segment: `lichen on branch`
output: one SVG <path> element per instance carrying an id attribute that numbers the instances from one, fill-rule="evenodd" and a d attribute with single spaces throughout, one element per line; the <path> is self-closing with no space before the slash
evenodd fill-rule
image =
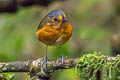
<path id="1" fill-rule="evenodd" d="M 100 72 L 104 71 L 108 72 L 106 73 L 106 77 L 107 77 L 111 78 L 112 76 L 111 72 L 112 74 L 112 69 L 118 69 L 116 70 L 120 72 L 120 56 L 119 55 L 115 57 L 111 57 L 103 55 L 102 54 L 101 52 L 93 52 L 95 53 L 91 53 L 83 55 L 78 61 L 75 67 L 75 69 L 76 73 L 77 73 L 82 77 L 88 77 L 90 80 L 96 77 L 97 70 L 98 71 L 102 71 Z"/>

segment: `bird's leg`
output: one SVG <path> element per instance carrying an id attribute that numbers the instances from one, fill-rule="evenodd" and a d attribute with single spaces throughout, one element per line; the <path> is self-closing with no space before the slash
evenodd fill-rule
<path id="1" fill-rule="evenodd" d="M 61 54 L 61 58 L 57 60 L 57 64 L 62 63 L 63 65 L 64 61 L 64 56 L 63 55 L 61 46 L 59 46 L 60 54 Z"/>
<path id="2" fill-rule="evenodd" d="M 62 65 L 64 62 L 64 58 L 62 50 L 62 47 L 60 45 L 59 48 L 61 56 L 61 61 Z"/>
<path id="3" fill-rule="evenodd" d="M 45 54 L 46 53 L 45 57 L 43 59 L 43 64 L 42 64 L 46 72 L 48 71 L 47 68 L 47 54 L 48 46 L 46 44 L 45 52 L 46 50 Z"/>

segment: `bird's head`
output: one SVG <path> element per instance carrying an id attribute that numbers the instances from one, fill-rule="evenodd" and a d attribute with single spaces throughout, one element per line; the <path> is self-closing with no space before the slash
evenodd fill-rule
<path id="1" fill-rule="evenodd" d="M 51 26 L 56 26 L 61 27 L 59 26 L 65 22 L 68 22 L 66 18 L 66 16 L 64 12 L 60 10 L 54 10 L 49 13 L 48 14 L 46 17 L 46 25 Z"/>

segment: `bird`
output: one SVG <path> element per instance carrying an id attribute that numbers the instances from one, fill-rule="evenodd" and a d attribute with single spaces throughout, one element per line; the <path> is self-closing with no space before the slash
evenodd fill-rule
<path id="1" fill-rule="evenodd" d="M 47 60 L 47 52 L 48 46 L 59 46 L 60 52 L 62 57 L 61 58 L 61 62 L 63 63 L 64 58 L 62 53 L 61 46 L 67 42 L 70 38 L 72 34 L 72 25 L 68 20 L 64 12 L 65 11 L 59 10 L 52 10 L 52 11 L 48 13 L 45 17 L 42 18 L 37 30 L 36 35 L 38 40 L 46 45 L 46 54 L 44 58 L 44 61 L 46 64 Z"/>

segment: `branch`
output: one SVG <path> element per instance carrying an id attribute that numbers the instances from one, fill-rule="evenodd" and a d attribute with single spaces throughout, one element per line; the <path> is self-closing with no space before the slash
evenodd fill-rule
<path id="1" fill-rule="evenodd" d="M 43 62 L 43 58 L 39 58 L 39 59 L 31 61 L 28 61 L 24 62 L 26 61 L 22 62 L 14 62 L 0 63 L 0 73 L 7 72 L 29 72 L 32 65 L 33 67 L 36 63 L 37 64 L 36 67 L 41 65 L 38 64 L 41 64 Z M 74 58 L 72 59 L 65 59 L 63 64 L 60 63 L 62 62 L 56 62 L 59 60 L 48 61 L 47 64 L 48 66 L 46 67 L 51 68 L 54 70 L 63 69 L 68 69 L 74 67 L 77 62 L 78 58 Z"/>
<path id="2" fill-rule="evenodd" d="M 19 62 L 14 62 L 0 63 L 0 73 L 9 72 L 29 72 L 31 77 L 34 78 L 31 80 L 35 80 L 36 78 L 42 80 L 49 80 L 49 79 L 51 75 L 50 73 L 52 73 L 56 70 L 63 69 L 69 69 L 75 67 L 78 62 L 80 59 L 81 58 L 74 58 L 68 59 L 64 59 L 64 63 L 62 65 L 60 61 L 61 60 L 57 60 L 47 61 L 47 67 L 48 71 L 46 73 L 45 68 L 45 64 L 43 58 L 38 58 L 40 59 L 35 60 Z M 115 60 L 115 57 L 109 57 L 105 58 L 107 62 L 111 62 Z"/>
<path id="3" fill-rule="evenodd" d="M 50 71 L 46 72 L 45 71 L 44 66 L 46 65 L 44 64 L 43 63 L 43 58 L 38 58 L 40 59 L 35 60 L 20 62 L 14 62 L 0 63 L 0 73 L 9 72 L 30 72 L 32 76 L 36 76 L 36 75 L 40 77 L 38 78 L 48 78 L 50 75 L 50 73 L 56 71 L 54 70 L 63 69 L 68 69 L 74 67 L 75 67 L 75 66 L 77 62 L 78 58 L 69 59 L 65 59 L 63 64 L 61 64 L 60 60 L 47 61 L 47 69 Z"/>

